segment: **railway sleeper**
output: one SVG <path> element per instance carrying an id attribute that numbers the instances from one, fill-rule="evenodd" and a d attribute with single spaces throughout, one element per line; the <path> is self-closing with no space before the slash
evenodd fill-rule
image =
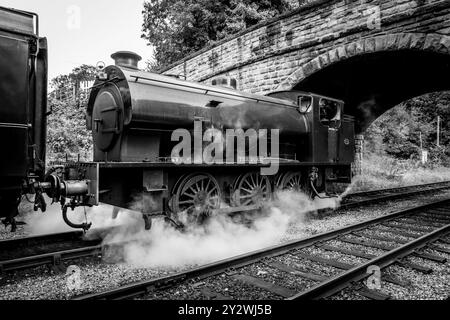
<path id="1" fill-rule="evenodd" d="M 418 214 L 417 216 L 422 218 L 422 217 L 426 219 L 432 219 L 434 221 L 441 223 L 450 223 L 450 217 L 443 217 L 437 216 L 433 214 L 429 214 L 427 213 L 425 214 Z"/>
<path id="2" fill-rule="evenodd" d="M 404 223 L 403 222 L 400 224 L 384 223 L 380 224 L 387 227 L 400 229 L 413 231 L 425 233 L 426 232 L 428 232 L 429 231 L 425 228 L 418 227 L 412 224 Z"/>
<path id="3" fill-rule="evenodd" d="M 388 282 L 399 286 L 406 287 L 410 286 L 411 283 L 408 281 L 400 279 L 391 275 L 384 275 L 386 276 L 382 276 L 382 281 Z"/>
<path id="4" fill-rule="evenodd" d="M 450 219 L 450 212 L 446 213 L 445 213 L 442 211 L 433 210 L 429 210 L 423 213 L 439 217 L 446 219 Z"/>
<path id="5" fill-rule="evenodd" d="M 433 272 L 433 269 L 428 267 L 423 266 L 418 264 L 404 261 L 400 260 L 396 260 L 396 263 L 402 266 L 403 267 L 412 269 L 426 274 L 429 274 Z"/>
<path id="6" fill-rule="evenodd" d="M 450 254 L 450 250 L 436 245 L 429 245 L 428 247 L 433 250 L 444 253 L 449 254 Z"/>
<path id="7" fill-rule="evenodd" d="M 448 260 L 445 258 L 441 257 L 437 255 L 432 254 L 419 251 L 415 251 L 413 254 L 418 257 L 440 263 L 444 263 Z"/>
<path id="8" fill-rule="evenodd" d="M 339 241 L 345 242 L 353 244 L 361 245 L 369 247 L 371 247 L 387 251 L 391 251 L 392 250 L 396 248 L 394 246 L 390 246 L 374 242 L 369 240 L 361 239 L 355 239 L 339 238 Z"/>
<path id="9" fill-rule="evenodd" d="M 357 232 L 353 233 L 354 234 L 363 237 L 376 240 L 388 242 L 392 242 L 401 244 L 405 244 L 409 242 L 411 242 L 407 240 L 403 240 L 401 239 L 384 236 L 380 236 L 368 234 L 361 232 L 355 233 Z"/>
<path id="10" fill-rule="evenodd" d="M 415 225 L 419 224 L 423 224 L 427 226 L 428 227 L 438 228 L 442 227 L 442 223 L 436 221 L 431 219 L 421 218 L 419 216 L 419 219 L 413 219 L 412 217 L 410 218 L 404 219 L 407 221 L 402 221 L 399 223 L 403 223 L 403 222 Z"/>
<path id="11" fill-rule="evenodd" d="M 352 269 L 356 265 L 344 263 L 334 259 L 325 258 L 307 254 L 303 253 L 295 253 L 294 257 L 299 257 L 303 259 L 312 261 L 331 266 L 339 269 L 346 270 Z"/>
<path id="12" fill-rule="evenodd" d="M 334 246 L 327 245 L 323 245 L 319 247 L 321 248 L 330 251 L 335 252 L 339 252 L 345 254 L 362 258 L 367 259 L 372 259 L 376 257 L 376 255 L 369 254 L 361 251 L 341 248 Z"/>
<path id="13" fill-rule="evenodd" d="M 391 296 L 383 293 L 376 290 L 371 289 L 367 288 L 361 288 L 356 291 L 357 293 L 358 294 L 369 299 L 374 300 L 387 300 L 391 299 Z"/>
<path id="14" fill-rule="evenodd" d="M 296 292 L 288 288 L 272 283 L 263 280 L 259 278 L 244 274 L 237 274 L 232 276 L 234 279 L 252 286 L 260 288 L 280 296 L 286 298 L 294 296 Z"/>
<path id="15" fill-rule="evenodd" d="M 328 279 L 327 277 L 321 275 L 308 272 L 304 272 L 291 266 L 285 264 L 280 262 L 274 262 L 270 263 L 267 263 L 268 266 L 293 275 L 297 275 L 303 278 L 319 282 L 322 282 Z"/>
<path id="16" fill-rule="evenodd" d="M 430 212 L 443 215 L 449 216 L 450 214 L 450 208 L 436 208 L 428 210 Z"/>
<path id="17" fill-rule="evenodd" d="M 228 296 L 222 294 L 212 290 L 210 288 L 206 287 L 200 289 L 201 294 L 208 300 L 232 300 L 232 298 Z"/>
<path id="18" fill-rule="evenodd" d="M 385 231 L 393 234 L 402 236 L 416 239 L 420 237 L 421 236 L 414 233 L 404 231 L 396 230 L 392 230 L 395 227 L 391 227 L 392 229 L 388 230 Z"/>

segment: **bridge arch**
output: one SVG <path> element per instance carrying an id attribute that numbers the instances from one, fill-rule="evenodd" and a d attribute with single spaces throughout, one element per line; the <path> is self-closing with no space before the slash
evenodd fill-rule
<path id="1" fill-rule="evenodd" d="M 318 55 L 292 72 L 275 90 L 304 90 L 340 98 L 346 102 L 346 112 L 352 114 L 356 117 L 357 132 L 362 132 L 379 116 L 401 102 L 426 93 L 437 91 L 450 90 L 450 36 L 438 34 L 410 33 L 396 33 L 360 39 L 340 46 Z"/>

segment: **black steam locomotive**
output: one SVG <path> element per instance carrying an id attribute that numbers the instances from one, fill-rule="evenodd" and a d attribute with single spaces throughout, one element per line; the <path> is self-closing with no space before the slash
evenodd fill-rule
<path id="1" fill-rule="evenodd" d="M 253 95 L 218 86 L 209 86 L 172 77 L 143 72 L 138 69 L 139 56 L 130 52 L 119 52 L 111 56 L 117 63 L 100 71 L 91 92 L 87 108 L 87 126 L 92 131 L 94 143 L 94 162 L 66 164 L 63 174 L 43 173 L 45 150 L 45 98 L 46 70 L 45 41 L 30 33 L 24 41 L 16 35 L 15 43 L 24 45 L 9 45 L 2 37 L 0 48 L 12 58 L 24 57 L 14 64 L 3 62 L 7 77 L 1 80 L 0 88 L 2 95 L 0 130 L 11 154 L 2 157 L 1 186 L 2 201 L 13 208 L 22 192 L 37 193 L 37 207 L 45 208 L 41 194 L 44 190 L 54 200 L 61 202 L 65 221 L 72 227 L 88 229 L 90 224 L 73 224 L 67 216 L 69 208 L 97 205 L 101 202 L 115 206 L 114 215 L 121 209 L 139 204 L 147 229 L 151 227 L 151 218 L 161 215 L 177 223 L 177 213 L 185 212 L 191 221 L 199 222 L 211 214 L 257 209 L 266 200 L 270 199 L 275 191 L 288 188 L 301 189 L 313 195 L 329 191 L 334 183 L 349 183 L 351 179 L 351 165 L 354 155 L 354 118 L 344 114 L 344 105 L 342 101 L 309 93 L 292 91 L 274 92 L 266 96 Z M 188 137 L 183 152 L 175 155 L 182 133 Z M 276 174 L 265 174 L 275 162 L 277 166 Z M 216 160 L 207 164 L 206 153 Z M 25 13 L 13 13 L 19 17 L 32 17 Z M 18 64 L 25 70 L 18 74 Z M 5 100 L 3 93 L 7 93 L 11 96 Z M 271 136 L 260 134 L 270 132 Z"/>

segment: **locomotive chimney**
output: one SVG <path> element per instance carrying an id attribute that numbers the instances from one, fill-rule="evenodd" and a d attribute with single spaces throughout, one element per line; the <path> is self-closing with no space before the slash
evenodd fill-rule
<path id="1" fill-rule="evenodd" d="M 133 52 L 127 51 L 119 51 L 111 55 L 111 58 L 115 60 L 115 65 L 118 66 L 134 69 L 138 70 L 138 62 L 143 58 L 137 54 Z"/>

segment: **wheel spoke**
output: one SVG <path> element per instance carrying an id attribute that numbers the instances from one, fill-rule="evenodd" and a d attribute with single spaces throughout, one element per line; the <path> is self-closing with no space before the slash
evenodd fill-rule
<path id="1" fill-rule="evenodd" d="M 188 200 L 184 201 L 180 201 L 179 203 L 180 205 L 187 204 L 191 204 L 195 203 L 191 200 Z"/>
<path id="2" fill-rule="evenodd" d="M 181 196 L 186 196 L 191 198 L 194 199 L 195 198 L 195 194 L 191 194 L 187 192 L 186 192 Z"/>
<path id="3" fill-rule="evenodd" d="M 208 197 L 211 193 L 212 195 L 212 191 L 213 192 L 218 189 L 217 188 L 215 185 L 213 189 L 211 189 L 208 193 Z"/>
<path id="4" fill-rule="evenodd" d="M 245 182 L 252 190 L 254 188 L 254 184 L 253 186 L 250 181 L 248 179 L 244 180 L 244 182 L 242 184 L 242 188 L 244 185 Z"/>
<path id="5" fill-rule="evenodd" d="M 188 211 L 195 208 L 194 205 L 190 205 L 192 206 L 189 206 L 185 208 L 179 208 L 183 211 Z"/>
<path id="6" fill-rule="evenodd" d="M 248 193 L 252 193 L 253 190 L 250 190 L 246 188 L 242 187 L 241 189 L 247 191 Z"/>
<path id="7" fill-rule="evenodd" d="M 192 190 L 194 195 L 198 192 L 193 188 L 193 185 L 191 185 L 187 191 L 188 191 Z"/>
<path id="8" fill-rule="evenodd" d="M 266 180 L 262 177 L 261 176 L 259 182 L 258 186 L 261 188 L 263 185 L 265 181 Z"/>
<path id="9" fill-rule="evenodd" d="M 257 185 L 257 182 L 256 184 L 253 176 L 253 174 L 251 174 L 250 177 L 254 187 L 255 186 Z"/>

